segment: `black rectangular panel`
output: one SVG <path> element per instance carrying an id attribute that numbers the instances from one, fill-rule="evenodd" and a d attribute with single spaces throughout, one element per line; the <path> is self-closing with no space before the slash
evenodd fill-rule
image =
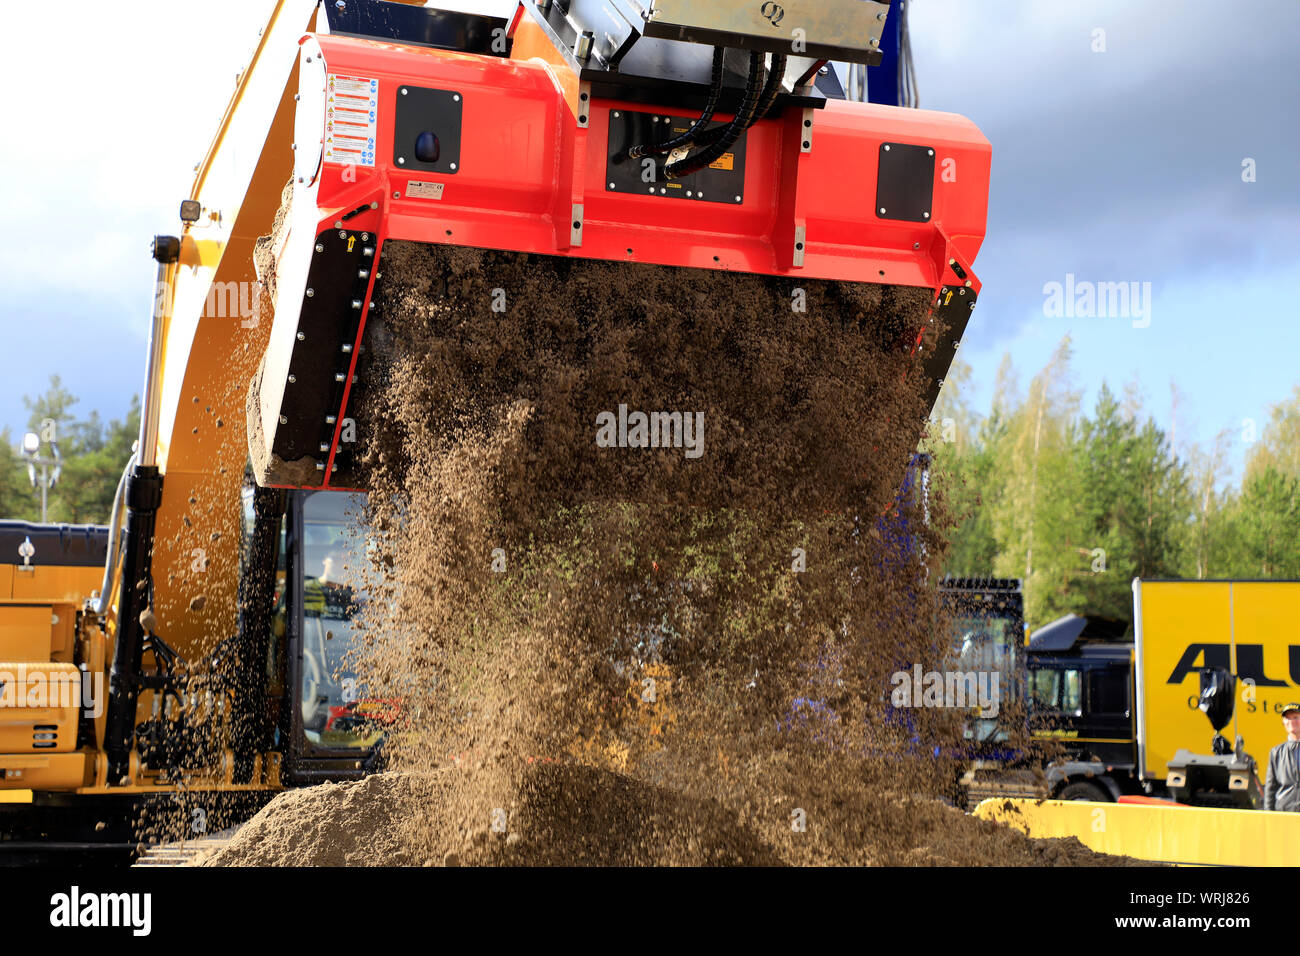
<path id="1" fill-rule="evenodd" d="M 397 91 L 395 112 L 394 163 L 401 169 L 454 175 L 460 168 L 461 135 L 463 98 L 458 91 L 402 85 Z M 421 137 L 430 135 L 434 138 L 436 157 L 431 162 L 419 157 L 419 145 Z"/>
<path id="2" fill-rule="evenodd" d="M 962 286 L 945 285 L 941 289 L 935 302 L 934 316 L 940 319 L 947 328 L 941 337 L 934 334 L 927 328 L 923 341 L 925 375 L 928 381 L 927 408 L 933 409 L 945 378 L 949 371 L 976 303 L 977 297 L 973 289 Z"/>
<path id="3" fill-rule="evenodd" d="M 696 117 L 614 109 L 610 114 L 609 141 L 610 156 L 607 162 L 606 190 L 687 200 L 722 203 L 737 205 L 743 202 L 745 178 L 746 134 L 713 166 L 679 180 L 661 182 L 664 157 L 654 157 L 654 169 L 646 165 L 651 159 L 634 160 L 623 158 L 628 148 L 647 143 L 664 142 L 686 132 L 695 121 Z"/>
<path id="4" fill-rule="evenodd" d="M 929 222 L 932 214 L 935 156 L 933 148 L 921 145 L 894 143 L 883 143 L 879 150 L 876 212 L 877 218 L 913 222 Z"/>

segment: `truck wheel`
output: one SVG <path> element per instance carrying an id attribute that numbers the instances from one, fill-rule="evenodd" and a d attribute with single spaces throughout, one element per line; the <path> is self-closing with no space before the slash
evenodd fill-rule
<path id="1" fill-rule="evenodd" d="M 1068 784 L 1059 791 L 1057 799 L 1062 800 L 1103 802 L 1114 802 L 1110 793 L 1101 785 L 1086 781 L 1077 781 Z"/>

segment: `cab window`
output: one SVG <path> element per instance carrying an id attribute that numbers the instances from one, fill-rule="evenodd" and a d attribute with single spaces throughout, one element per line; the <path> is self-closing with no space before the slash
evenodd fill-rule
<path id="1" fill-rule="evenodd" d="M 1076 715 L 1081 714 L 1082 692 L 1082 676 L 1079 669 L 1043 668 L 1032 671 L 1029 676 L 1031 706 L 1038 710 L 1047 710 Z"/>
<path id="2" fill-rule="evenodd" d="M 366 603 L 360 587 L 360 573 L 366 555 L 354 520 L 365 500 L 361 495 L 336 492 L 318 492 L 304 500 L 302 539 L 303 611 L 301 703 L 303 732 L 309 744 L 326 749 L 362 749 L 372 747 L 382 738 L 389 708 L 385 702 L 368 699 L 358 685 L 352 656 L 357 640 L 359 617 Z"/>

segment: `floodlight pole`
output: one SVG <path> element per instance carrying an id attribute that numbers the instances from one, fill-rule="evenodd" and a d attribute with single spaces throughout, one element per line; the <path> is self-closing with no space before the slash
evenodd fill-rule
<path id="1" fill-rule="evenodd" d="M 40 469 L 39 485 L 41 493 L 41 523 L 47 523 L 48 507 L 48 490 L 57 479 L 61 465 L 61 458 L 56 441 L 49 442 L 53 457 L 46 457 L 40 454 L 39 450 L 30 452 L 26 443 L 21 451 L 28 465 L 29 477 L 33 486 L 37 486 L 36 467 Z M 50 473 L 51 465 L 55 468 L 53 480 Z"/>

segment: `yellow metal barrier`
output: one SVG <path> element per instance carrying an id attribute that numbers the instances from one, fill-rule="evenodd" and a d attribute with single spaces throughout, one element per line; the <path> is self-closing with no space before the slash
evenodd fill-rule
<path id="1" fill-rule="evenodd" d="M 1098 852 L 1128 856 L 1147 861 L 1195 865 L 1251 866 L 1300 866 L 1300 813 L 1148 805 L 994 798 L 981 801 L 973 815 L 1006 824 L 1036 838 L 1077 837 L 1083 844 Z"/>

